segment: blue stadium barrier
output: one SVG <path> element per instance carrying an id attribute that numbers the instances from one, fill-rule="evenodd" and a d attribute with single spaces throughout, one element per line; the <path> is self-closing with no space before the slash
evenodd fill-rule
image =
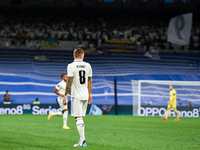
<path id="1" fill-rule="evenodd" d="M 86 55 L 84 61 L 89 62 L 93 69 L 93 88 L 92 92 L 93 96 L 93 103 L 103 105 L 105 104 L 114 105 L 114 78 L 117 78 L 118 105 L 132 105 L 132 89 L 131 80 L 157 80 L 200 81 L 200 73 L 199 69 L 200 65 L 200 54 L 178 54 L 160 53 L 161 60 L 155 60 L 145 57 L 143 53 L 120 53 L 114 52 L 110 55 L 100 56 L 92 56 Z M 11 96 L 12 103 L 32 103 L 37 97 L 42 104 L 56 104 L 56 100 L 57 96 L 53 93 L 53 91 L 57 83 L 61 81 L 60 75 L 67 72 L 67 64 L 73 61 L 73 51 L 44 50 L 40 50 L 39 55 L 45 55 L 50 58 L 52 58 L 52 61 L 34 61 L 34 56 L 37 55 L 36 50 L 10 50 L 0 50 L 0 93 L 1 96 L 0 103 L 2 103 L 5 90 L 8 90 Z M 152 101 L 157 105 L 166 105 L 166 101 L 159 101 L 155 99 L 147 98 L 143 102 Z M 186 97 L 183 101 L 183 105 L 187 105 L 188 101 Z M 200 102 L 196 101 L 192 104 L 200 107 Z"/>

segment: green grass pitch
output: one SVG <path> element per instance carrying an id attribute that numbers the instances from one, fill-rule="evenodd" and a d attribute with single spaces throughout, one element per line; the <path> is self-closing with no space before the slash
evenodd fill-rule
<path id="1" fill-rule="evenodd" d="M 53 116 L 49 122 L 46 115 L 0 115 L 0 150 L 65 150 L 77 149 L 98 150 L 127 150 L 131 149 L 140 150 L 164 150 L 162 149 L 171 150 L 191 150 L 200 149 L 200 118 L 180 118 L 179 122 L 174 121 L 175 118 L 171 117 L 166 121 L 162 121 L 160 117 L 144 117 L 122 116 L 102 115 L 104 116 L 84 116 L 86 140 L 88 146 L 83 148 L 81 147 L 73 148 L 73 145 L 78 142 L 79 136 L 76 127 L 74 118 L 70 116 L 68 118 L 68 126 L 72 129 L 68 130 L 62 129 L 62 116 Z"/>

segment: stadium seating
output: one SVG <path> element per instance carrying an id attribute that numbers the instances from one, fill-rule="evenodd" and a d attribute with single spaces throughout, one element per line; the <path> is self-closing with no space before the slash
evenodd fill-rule
<path id="1" fill-rule="evenodd" d="M 190 81 L 198 81 L 200 78 L 199 72 L 200 60 L 200 54 L 192 54 L 184 53 L 178 54 L 160 53 L 161 60 L 155 60 L 145 57 L 143 53 L 120 53 L 114 52 L 110 55 L 96 56 L 85 55 L 85 61 L 91 63 L 93 70 L 93 104 L 101 104 L 114 105 L 114 78 L 117 78 L 118 105 L 132 105 L 132 89 L 131 80 L 167 80 Z M 32 103 L 37 97 L 42 104 L 48 103 L 55 104 L 57 96 L 52 92 L 57 83 L 61 81 L 60 74 L 68 72 L 66 68 L 67 64 L 73 61 L 73 55 L 72 51 L 42 50 L 38 53 L 53 59 L 46 61 L 35 61 L 34 58 L 37 55 L 36 50 L 8 50 L 0 50 L 0 93 L 1 96 L 0 103 L 3 103 L 3 95 L 7 89 L 11 96 L 11 103 Z M 141 102 L 146 105 L 148 101 L 152 101 L 152 105 L 166 105 L 166 101 L 161 101 L 148 98 Z M 188 104 L 187 98 L 182 101 L 184 106 Z M 199 107 L 200 102 L 196 101 L 192 104 Z"/>

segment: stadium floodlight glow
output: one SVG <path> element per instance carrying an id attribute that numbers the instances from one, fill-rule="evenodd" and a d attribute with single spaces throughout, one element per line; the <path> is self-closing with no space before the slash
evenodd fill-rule
<path id="1" fill-rule="evenodd" d="M 158 80 L 131 80 L 132 85 L 133 105 L 133 115 L 136 116 L 140 116 L 141 114 L 141 101 L 142 97 L 144 99 L 148 97 L 151 97 L 151 99 L 168 99 L 168 101 L 170 97 L 169 94 L 169 87 L 167 86 L 171 85 L 176 86 L 175 90 L 176 88 L 178 94 L 177 95 L 180 100 L 191 101 L 195 103 L 195 102 L 199 104 L 200 102 L 199 95 L 200 97 L 200 82 L 196 81 L 176 81 Z M 167 106 L 167 100 L 166 102 L 166 108 Z"/>

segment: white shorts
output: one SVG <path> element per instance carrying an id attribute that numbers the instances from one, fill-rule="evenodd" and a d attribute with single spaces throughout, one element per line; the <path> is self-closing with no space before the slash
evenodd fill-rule
<path id="1" fill-rule="evenodd" d="M 61 112 L 66 109 L 68 109 L 68 106 L 63 104 L 63 98 L 58 98 L 58 104 L 59 102 Z"/>
<path id="2" fill-rule="evenodd" d="M 88 102 L 88 100 L 77 100 L 77 99 L 72 97 L 71 102 L 71 116 L 78 117 L 80 117 L 85 116 L 87 108 Z"/>

